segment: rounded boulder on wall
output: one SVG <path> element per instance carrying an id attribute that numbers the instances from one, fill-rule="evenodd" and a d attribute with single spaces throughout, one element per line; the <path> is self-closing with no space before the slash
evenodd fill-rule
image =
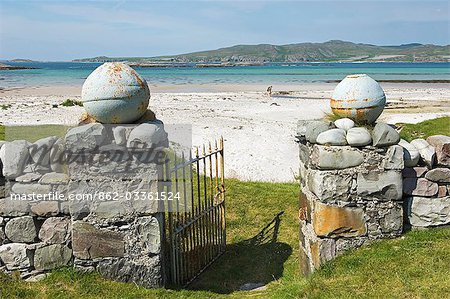
<path id="1" fill-rule="evenodd" d="M 89 115 L 99 122 L 108 124 L 129 123 L 136 121 L 146 113 L 150 97 L 150 91 L 146 81 L 133 69 L 129 66 L 123 63 L 115 62 L 111 62 L 103 64 L 93 71 L 87 78 L 83 85 L 82 92 L 82 97 L 83 105 Z"/>
<path id="2" fill-rule="evenodd" d="M 351 119 L 358 123 L 374 123 L 383 111 L 386 103 L 386 97 L 384 92 L 380 85 L 372 78 L 365 74 L 356 74 L 345 77 L 336 87 L 330 102 L 331 108 L 334 114 L 341 117 L 346 117 Z"/>

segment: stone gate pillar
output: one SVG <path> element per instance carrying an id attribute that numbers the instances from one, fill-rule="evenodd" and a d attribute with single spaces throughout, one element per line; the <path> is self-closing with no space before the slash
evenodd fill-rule
<path id="1" fill-rule="evenodd" d="M 355 248 L 376 239 L 396 237 L 402 233 L 403 227 L 402 184 L 402 171 L 404 167 L 403 148 L 398 145 L 399 137 L 395 130 L 384 124 L 377 124 L 371 133 L 365 128 L 334 129 L 334 123 L 323 121 L 304 121 L 299 123 L 299 143 L 301 191 L 299 216 L 300 220 L 300 258 L 302 273 L 308 275 L 322 264 L 334 258 L 350 248 Z"/>
<path id="2" fill-rule="evenodd" d="M 121 126 L 109 126 L 96 123 L 73 128 L 66 134 L 65 145 L 68 150 L 68 172 L 69 176 L 68 197 L 75 197 L 68 203 L 72 221 L 72 241 L 75 268 L 90 270 L 96 270 L 105 277 L 127 282 L 133 282 L 146 287 L 164 287 L 164 261 L 162 249 L 164 230 L 164 218 L 161 203 L 157 199 L 161 191 L 159 181 L 165 158 L 163 150 L 169 144 L 162 123 L 156 121 L 137 125 Z"/>

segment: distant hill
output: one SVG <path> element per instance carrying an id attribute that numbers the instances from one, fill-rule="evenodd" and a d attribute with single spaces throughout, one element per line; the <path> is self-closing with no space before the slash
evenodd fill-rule
<path id="1" fill-rule="evenodd" d="M 0 70 L 13 70 L 30 69 L 36 69 L 35 67 L 21 66 L 13 66 L 6 64 L 0 63 Z"/>
<path id="2" fill-rule="evenodd" d="M 36 62 L 36 61 L 28 59 L 11 59 L 13 60 L 9 60 L 9 62 Z"/>
<path id="3" fill-rule="evenodd" d="M 367 44 L 360 44 L 337 40 L 334 40 L 322 43 L 303 43 L 283 45 L 259 44 L 261 45 L 240 45 L 214 50 L 204 51 L 178 55 L 153 57 L 109 57 L 103 56 L 92 58 L 76 59 L 75 62 L 94 62 L 125 61 L 133 63 L 220 63 L 224 64 L 283 62 L 287 63 L 298 62 L 325 62 L 390 61 L 419 62 L 445 62 L 450 61 L 450 45 L 441 46 L 435 45 L 425 45 L 416 43 L 393 46 L 379 46 Z"/>

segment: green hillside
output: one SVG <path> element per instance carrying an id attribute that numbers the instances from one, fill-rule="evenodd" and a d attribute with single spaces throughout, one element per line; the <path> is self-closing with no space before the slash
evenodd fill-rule
<path id="1" fill-rule="evenodd" d="M 136 63 L 255 63 L 278 62 L 305 62 L 324 61 L 328 62 L 337 61 L 406 61 L 410 62 L 443 61 L 450 61 L 450 45 L 442 46 L 434 45 L 410 44 L 395 46 L 380 46 L 365 44 L 358 44 L 344 41 L 335 40 L 322 43 L 303 43 L 283 45 L 272 45 L 268 44 L 252 45 L 238 45 L 230 47 L 213 50 L 170 56 L 148 57 L 109 57 L 103 56 L 92 58 L 78 59 L 74 61 L 84 62 L 126 61 Z"/>

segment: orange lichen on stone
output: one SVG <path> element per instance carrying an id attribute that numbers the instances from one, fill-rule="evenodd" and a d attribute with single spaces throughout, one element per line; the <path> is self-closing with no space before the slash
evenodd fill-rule
<path id="1" fill-rule="evenodd" d="M 304 193 L 300 192 L 299 200 L 300 204 L 299 211 L 299 220 L 304 221 L 306 221 L 310 222 L 311 220 L 311 206 L 310 202 L 307 197 Z"/>
<path id="2" fill-rule="evenodd" d="M 92 123 L 96 123 L 97 121 L 90 115 L 86 112 L 85 112 L 80 116 L 79 121 L 79 125 L 89 124 Z"/>
<path id="3" fill-rule="evenodd" d="M 360 208 L 350 208 L 327 205 L 316 201 L 314 205 L 313 222 L 312 220 L 315 233 L 319 236 L 328 237 L 352 237 L 365 235 L 367 231 L 364 216 L 364 211 Z"/>
<path id="4" fill-rule="evenodd" d="M 145 102 L 141 102 L 138 107 L 137 110 L 138 108 L 139 113 L 143 113 L 147 110 L 147 106 Z"/>
<path id="5" fill-rule="evenodd" d="M 319 268 L 321 264 L 320 257 L 320 250 L 319 243 L 317 242 L 314 242 L 310 243 L 311 256 L 313 265 L 315 269 L 317 269 Z"/>
<path id="6" fill-rule="evenodd" d="M 143 123 L 147 121 L 151 121 L 156 120 L 156 117 L 154 112 L 148 109 L 141 118 L 136 121 L 135 123 Z"/>
<path id="7" fill-rule="evenodd" d="M 116 124 L 120 123 L 120 117 L 118 115 L 114 115 L 112 118 L 112 123 L 115 124 Z"/>

